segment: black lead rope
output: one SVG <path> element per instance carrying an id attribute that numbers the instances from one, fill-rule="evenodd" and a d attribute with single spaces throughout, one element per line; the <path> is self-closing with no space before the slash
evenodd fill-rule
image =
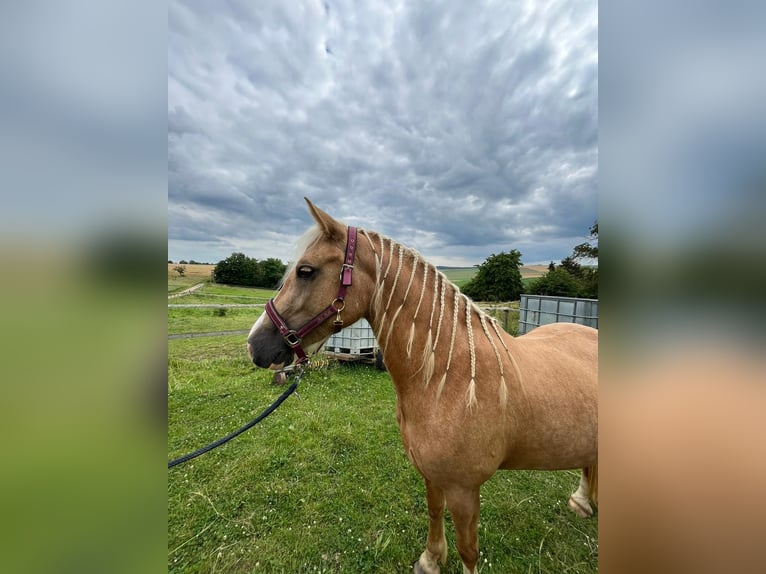
<path id="1" fill-rule="evenodd" d="M 297 389 L 302 374 L 302 370 L 296 379 L 272 404 L 253 420 L 244 426 L 228 435 L 200 449 L 168 462 L 168 469 L 172 468 L 182 463 L 186 462 L 222 445 L 256 425 L 277 409 L 281 404 L 285 400 Z"/>

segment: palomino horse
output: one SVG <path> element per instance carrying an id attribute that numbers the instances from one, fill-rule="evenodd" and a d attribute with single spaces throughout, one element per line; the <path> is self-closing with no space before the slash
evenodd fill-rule
<path id="1" fill-rule="evenodd" d="M 256 365 L 278 370 L 295 359 L 303 363 L 334 331 L 363 317 L 371 324 L 396 390 L 398 422 L 406 455 L 424 478 L 430 522 L 425 550 L 414 565 L 415 572 L 432 574 L 440 572 L 438 561 L 445 563 L 447 551 L 443 519 L 445 503 L 454 521 L 457 545 L 465 574 L 477 573 L 479 500 L 479 487 L 499 469 L 583 469 L 578 490 L 570 497 L 569 506 L 582 517 L 590 516 L 597 491 L 597 330 L 576 324 L 560 323 L 542 326 L 519 338 L 511 337 L 419 254 L 375 232 L 345 226 L 306 200 L 317 225 L 306 233 L 299 244 L 299 256 L 285 276 L 284 285 L 249 332 L 248 352 Z"/>

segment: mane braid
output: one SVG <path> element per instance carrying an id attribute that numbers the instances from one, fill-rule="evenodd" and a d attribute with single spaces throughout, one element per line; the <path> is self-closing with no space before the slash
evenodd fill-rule
<path id="1" fill-rule="evenodd" d="M 514 369 L 517 378 L 523 392 L 523 382 L 521 372 L 516 361 L 502 337 L 499 331 L 499 327 L 497 321 L 492 317 L 490 321 L 510 360 Z"/>
<path id="2" fill-rule="evenodd" d="M 423 350 L 423 360 L 424 380 L 425 384 L 427 387 L 433 375 L 434 365 L 434 354 L 432 346 L 432 327 L 435 308 L 437 300 L 438 287 L 440 276 L 437 269 L 432 266 L 434 271 L 435 280 L 432 301 L 432 307 L 429 322 L 429 327 L 425 344 Z"/>
<path id="3" fill-rule="evenodd" d="M 415 322 L 419 312 L 427 284 L 428 269 L 428 264 L 424 260 L 424 275 L 418 302 L 411 324 L 407 345 L 406 350 L 408 359 L 411 355 L 411 353 L 415 329 Z"/>
<path id="4" fill-rule="evenodd" d="M 440 312 L 437 325 L 436 337 L 434 341 L 432 352 L 435 352 L 440 338 L 440 333 L 443 319 L 444 311 L 444 303 L 446 287 L 448 282 L 443 274 L 440 273 L 442 280 L 442 286 L 440 294 Z"/>
<path id="5" fill-rule="evenodd" d="M 383 276 L 383 282 L 387 277 L 390 269 L 393 262 L 394 250 L 395 246 L 395 242 L 389 238 L 387 238 L 389 242 L 389 259 L 388 264 L 386 268 L 385 274 Z"/>
<path id="6" fill-rule="evenodd" d="M 438 288 L 439 282 L 441 278 L 436 268 L 432 266 L 434 272 L 435 280 L 434 289 L 431 312 L 429 320 L 429 330 L 433 322 L 435 307 L 437 299 Z"/>
<path id="7" fill-rule="evenodd" d="M 385 250 L 384 239 L 382 235 L 379 235 L 379 237 L 381 248 L 380 261 L 376 260 L 378 264 L 376 271 L 376 282 L 375 295 L 372 303 L 372 307 L 376 316 L 380 316 L 382 306 L 383 286 L 385 276 L 383 273 L 383 262 L 385 255 Z M 389 261 L 389 267 L 390 265 L 390 259 Z"/>
<path id="8" fill-rule="evenodd" d="M 367 239 L 374 254 L 377 256 L 377 252 L 371 239 L 368 234 L 366 230 L 360 228 L 359 233 L 361 234 Z"/>
<path id="9" fill-rule="evenodd" d="M 390 305 L 392 299 L 402 270 L 404 256 L 403 253 L 404 248 L 400 243 L 398 251 L 398 264 L 397 269 L 391 289 L 385 308 L 387 312 Z"/>
<path id="10" fill-rule="evenodd" d="M 489 341 L 492 347 L 497 360 L 500 374 L 499 401 L 503 409 L 505 409 L 507 402 L 507 385 L 504 376 L 504 369 L 501 357 L 498 349 L 493 338 L 491 336 L 484 313 L 478 313 L 483 331 L 486 337 Z"/>
<path id="11" fill-rule="evenodd" d="M 466 324 L 468 335 L 470 358 L 471 378 L 468 389 L 466 403 L 467 408 L 470 410 L 477 402 L 475 389 L 476 389 L 475 377 L 476 371 L 476 361 L 471 312 L 472 310 L 471 304 L 468 298 L 464 295 L 466 310 Z"/>
<path id="12" fill-rule="evenodd" d="M 439 399 L 443 390 L 446 380 L 447 374 L 450 369 L 458 321 L 457 322 L 458 316 L 460 297 L 460 293 L 458 289 L 455 289 L 455 294 L 453 306 L 452 329 L 447 365 L 437 390 L 437 400 Z"/>
<path id="13" fill-rule="evenodd" d="M 386 339 L 385 347 L 387 346 L 396 320 L 399 314 L 403 308 L 405 303 L 417 271 L 417 267 L 419 263 L 419 257 L 417 253 L 411 252 L 413 255 L 413 265 L 410 276 L 402 301 L 392 319 Z"/>
<path id="14" fill-rule="evenodd" d="M 390 304 L 396 289 L 403 263 L 403 248 L 400 243 L 398 246 L 398 261 L 397 270 L 392 284 L 390 288 L 390 293 L 381 319 L 380 320 L 380 326 L 381 332 L 385 328 L 386 322 L 386 318 Z M 393 252 L 393 242 L 392 240 L 392 254 Z"/>

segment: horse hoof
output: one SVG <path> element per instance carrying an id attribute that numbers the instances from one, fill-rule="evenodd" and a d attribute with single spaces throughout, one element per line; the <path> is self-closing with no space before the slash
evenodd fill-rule
<path id="1" fill-rule="evenodd" d="M 568 506 L 579 516 L 583 518 L 587 518 L 593 516 L 593 511 L 590 505 L 587 501 L 578 501 L 573 498 L 575 497 L 570 497 L 568 502 Z"/>
<path id="2" fill-rule="evenodd" d="M 413 563 L 412 570 L 414 574 L 440 574 L 440 570 L 437 564 L 434 569 L 426 570 L 420 563 L 420 559 Z"/>

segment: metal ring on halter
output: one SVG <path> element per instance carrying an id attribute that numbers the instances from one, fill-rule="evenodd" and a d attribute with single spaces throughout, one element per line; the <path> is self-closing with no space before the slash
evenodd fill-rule
<path id="1" fill-rule="evenodd" d="M 331 305 L 336 312 L 339 313 L 344 310 L 346 305 L 345 300 L 340 298 L 335 298 L 337 299 L 334 299 Z M 339 301 L 341 305 L 339 306 L 336 305 Z"/>

